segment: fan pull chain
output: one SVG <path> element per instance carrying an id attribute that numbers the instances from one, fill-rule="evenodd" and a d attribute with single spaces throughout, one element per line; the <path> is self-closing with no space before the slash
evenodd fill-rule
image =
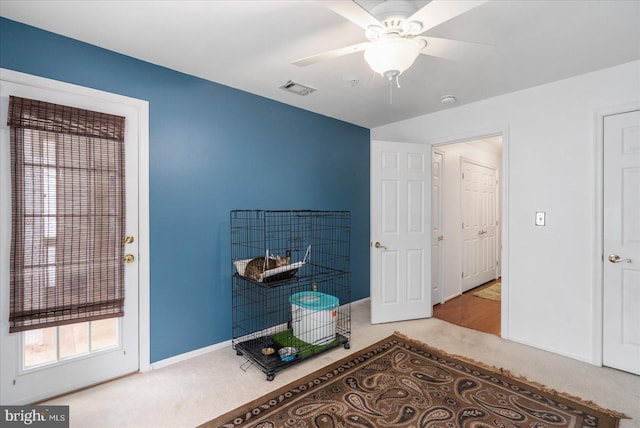
<path id="1" fill-rule="evenodd" d="M 395 79 L 396 86 L 397 88 L 401 88 L 400 84 L 399 83 L 399 74 L 396 74 L 393 78 L 389 79 L 389 92 L 390 106 L 393 102 L 393 82 Z"/>

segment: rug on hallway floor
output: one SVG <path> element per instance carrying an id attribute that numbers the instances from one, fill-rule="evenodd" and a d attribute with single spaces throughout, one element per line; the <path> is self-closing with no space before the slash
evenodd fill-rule
<path id="1" fill-rule="evenodd" d="M 500 281 L 484 289 L 472 294 L 475 296 L 492 300 L 497 301 L 501 301 L 501 281 Z"/>
<path id="2" fill-rule="evenodd" d="M 621 414 L 601 408 L 596 405 L 512 376 L 508 372 L 441 351 L 397 333 L 387 338 L 224 415 L 203 424 L 201 428 L 222 427 L 226 428 L 237 427 L 273 428 L 278 427 L 333 427 L 346 426 L 369 427 L 424 427 L 434 425 L 445 427 L 525 427 L 617 427 Z"/>

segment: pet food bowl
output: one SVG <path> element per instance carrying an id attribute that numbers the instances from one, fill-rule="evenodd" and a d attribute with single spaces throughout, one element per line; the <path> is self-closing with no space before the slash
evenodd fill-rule
<path id="1" fill-rule="evenodd" d="M 298 351 L 296 348 L 290 347 L 282 347 L 278 352 L 282 361 L 287 362 L 293 360 L 296 356 Z"/>
<path id="2" fill-rule="evenodd" d="M 275 352 L 274 348 L 270 347 L 264 347 L 266 348 L 262 348 L 261 352 L 263 355 L 268 356 L 274 354 Z"/>

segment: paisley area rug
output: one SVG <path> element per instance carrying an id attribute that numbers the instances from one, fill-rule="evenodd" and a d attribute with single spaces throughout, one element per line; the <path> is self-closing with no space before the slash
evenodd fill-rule
<path id="1" fill-rule="evenodd" d="M 201 425 L 201 427 L 241 427 L 264 428 L 287 427 L 321 428 L 344 427 L 378 428 L 383 427 L 501 428 L 618 427 L 620 415 L 587 402 L 548 390 L 521 379 L 515 379 L 504 371 L 452 356 L 396 333 L 386 339 L 233 411 Z"/>

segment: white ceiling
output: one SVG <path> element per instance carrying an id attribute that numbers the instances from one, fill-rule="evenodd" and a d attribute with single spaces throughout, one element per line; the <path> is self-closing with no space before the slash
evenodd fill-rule
<path id="1" fill-rule="evenodd" d="M 306 0 L 283 1 L 257 0 L 164 1 L 72 0 L 0 0 L 0 16 L 15 20 L 156 64 L 348 122 L 370 128 L 451 107 L 440 104 L 440 96 L 454 94 L 459 105 L 640 59 L 640 1 L 601 0 L 493 0 L 428 31 L 424 35 L 495 45 L 491 54 L 480 61 L 457 62 L 421 54 L 413 66 L 399 77 L 400 88 L 391 88 L 389 82 L 369 69 L 361 52 L 304 67 L 290 65 L 291 61 L 329 50 L 366 41 L 362 29 L 316 1 Z M 304 98 L 278 89 L 289 79 L 318 89 Z M 358 0 L 368 10 L 381 1 Z M 415 1 L 418 8 L 428 1 Z"/>

